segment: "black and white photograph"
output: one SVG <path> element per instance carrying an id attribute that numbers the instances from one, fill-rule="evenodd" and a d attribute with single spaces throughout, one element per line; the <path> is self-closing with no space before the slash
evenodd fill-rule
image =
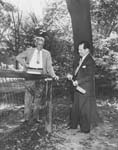
<path id="1" fill-rule="evenodd" d="M 118 0 L 0 0 L 0 150 L 118 150 Z"/>

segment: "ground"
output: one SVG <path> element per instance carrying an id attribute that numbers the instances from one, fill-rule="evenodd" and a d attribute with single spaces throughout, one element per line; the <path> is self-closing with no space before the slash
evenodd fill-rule
<path id="1" fill-rule="evenodd" d="M 44 129 L 44 124 L 43 118 L 40 124 L 36 123 L 33 123 L 29 125 L 26 125 L 22 123 L 23 115 L 23 108 L 22 106 L 18 107 L 12 106 L 9 110 L 0 112 L 0 150 L 118 150 L 118 119 L 117 98 L 113 98 L 102 100 L 104 99 L 97 99 L 97 103 L 99 115 L 102 117 L 103 121 L 96 128 L 92 129 L 90 133 L 88 134 L 81 133 L 77 130 L 67 130 L 65 127 L 66 124 L 68 119 L 69 107 L 69 103 L 68 97 L 62 96 L 64 97 L 59 97 L 54 99 L 53 102 L 53 109 L 54 107 L 53 114 L 53 132 L 50 134 L 46 133 Z"/>

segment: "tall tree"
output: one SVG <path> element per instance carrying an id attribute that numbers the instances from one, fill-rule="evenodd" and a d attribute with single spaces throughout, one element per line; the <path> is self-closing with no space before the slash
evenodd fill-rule
<path id="1" fill-rule="evenodd" d="M 73 36 L 74 40 L 75 56 L 75 60 L 74 64 L 76 65 L 74 65 L 75 67 L 78 62 L 78 58 L 77 51 L 78 45 L 80 41 L 85 40 L 89 41 L 91 45 L 91 50 L 93 49 L 92 46 L 92 39 L 91 24 L 90 11 L 90 7 L 89 0 L 66 0 L 69 12 L 70 12 L 71 20 L 72 20 Z"/>

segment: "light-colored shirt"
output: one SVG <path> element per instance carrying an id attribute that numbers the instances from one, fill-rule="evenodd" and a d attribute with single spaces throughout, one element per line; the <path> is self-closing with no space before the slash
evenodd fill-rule
<path id="1" fill-rule="evenodd" d="M 38 49 L 35 49 L 32 57 L 29 63 L 29 67 L 32 68 L 43 68 L 43 64 L 41 63 L 43 62 L 42 58 L 43 60 L 42 55 L 42 51 L 39 52 Z"/>

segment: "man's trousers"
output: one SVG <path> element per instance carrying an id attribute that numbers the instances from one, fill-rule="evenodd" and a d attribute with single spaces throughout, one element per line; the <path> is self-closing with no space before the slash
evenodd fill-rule
<path id="1" fill-rule="evenodd" d="M 25 100 L 24 112 L 24 116 L 25 120 L 31 120 L 31 118 L 34 119 L 38 120 L 39 118 L 39 111 L 41 108 L 43 104 L 44 106 L 45 102 L 45 97 L 44 99 L 45 91 L 45 81 L 39 80 L 35 81 L 27 81 L 26 83 L 25 94 L 25 98 L 24 102 Z"/>

